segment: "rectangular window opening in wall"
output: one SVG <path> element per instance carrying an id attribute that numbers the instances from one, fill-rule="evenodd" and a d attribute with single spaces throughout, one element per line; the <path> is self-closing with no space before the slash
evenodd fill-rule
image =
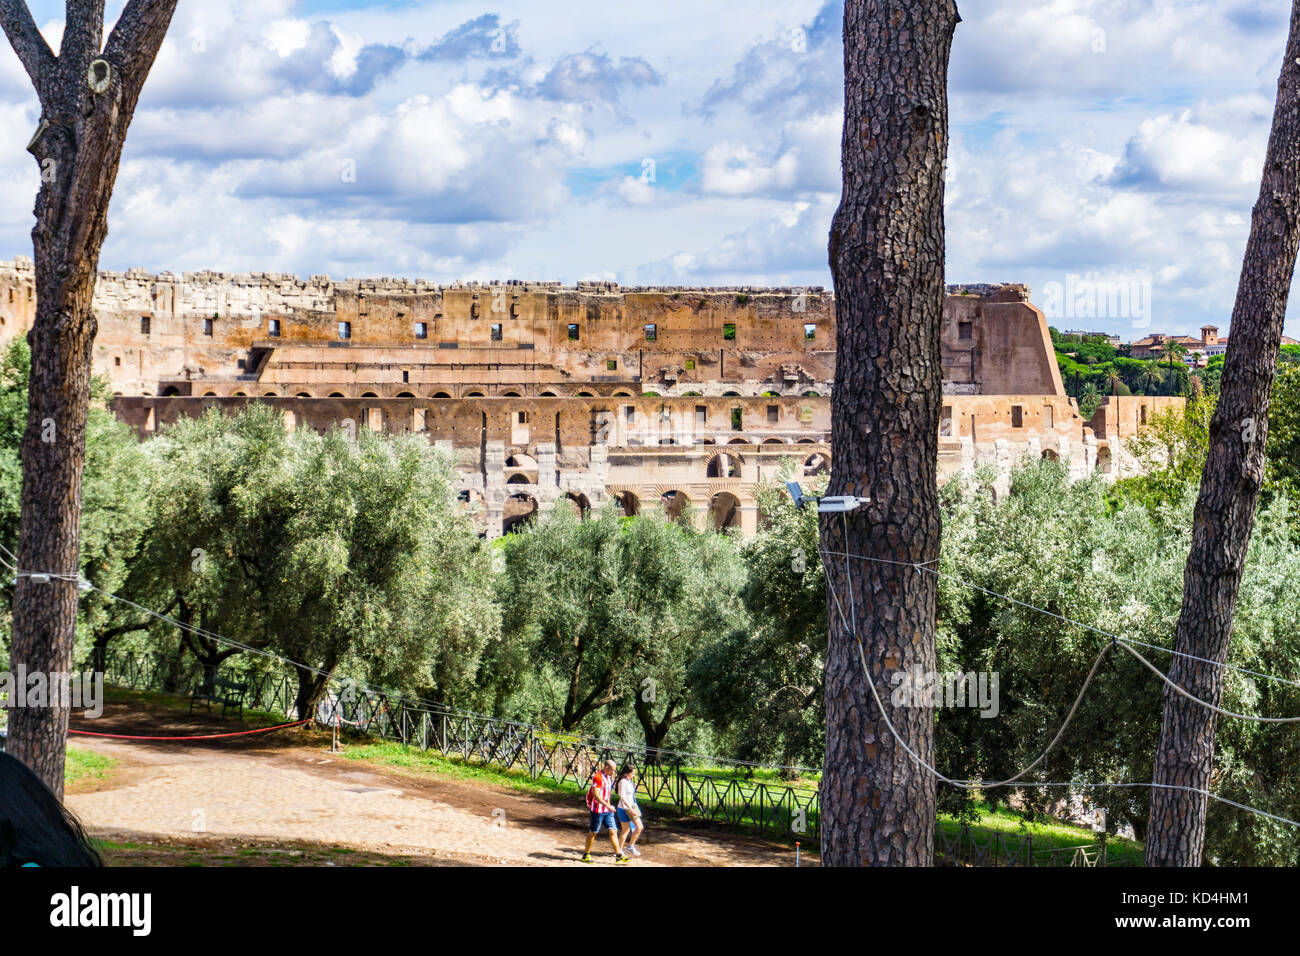
<path id="1" fill-rule="evenodd" d="M 958 336 L 960 340 L 973 340 L 973 323 L 969 321 L 960 321 L 958 324 Z"/>
<path id="2" fill-rule="evenodd" d="M 635 406 L 624 406 L 625 421 L 631 422 L 635 420 Z"/>
<path id="3" fill-rule="evenodd" d="M 618 369 L 617 360 L 613 359 L 609 359 L 606 363 L 606 367 L 608 371 L 614 371 Z"/>
<path id="4" fill-rule="evenodd" d="M 734 341 L 736 337 L 736 326 L 732 323 L 723 324 L 723 338 L 727 341 Z"/>
<path id="5" fill-rule="evenodd" d="M 340 321 L 338 324 L 338 338 L 341 340 L 349 340 L 351 336 L 351 323 L 347 321 Z"/>
<path id="6" fill-rule="evenodd" d="M 696 363 L 694 359 L 687 359 L 684 364 L 686 370 L 694 370 L 696 367 Z"/>
<path id="7" fill-rule="evenodd" d="M 695 421 L 697 425 L 705 425 L 707 420 L 707 406 L 697 405 L 695 408 Z"/>
<path id="8" fill-rule="evenodd" d="M 207 318 L 203 320 L 203 334 L 206 336 L 212 336 L 214 333 L 214 324 L 213 319 Z"/>
<path id="9" fill-rule="evenodd" d="M 742 426 L 743 413 L 741 408 L 733 408 L 731 411 L 731 429 L 737 431 L 741 430 Z"/>
<path id="10" fill-rule="evenodd" d="M 646 341 L 657 341 L 657 324 L 646 324 L 644 327 L 644 336 Z"/>
<path id="11" fill-rule="evenodd" d="M 414 325 L 414 333 L 416 339 L 427 339 L 428 331 L 427 323 L 423 322 L 416 322 Z"/>
<path id="12" fill-rule="evenodd" d="M 409 382 L 409 370 L 402 370 L 402 380 L 404 384 Z"/>
<path id="13" fill-rule="evenodd" d="M 242 369 L 240 370 L 246 369 L 247 364 L 246 360 L 241 358 L 237 360 L 237 368 Z"/>
<path id="14" fill-rule="evenodd" d="M 816 336 L 816 325 L 813 323 L 807 323 L 803 325 L 804 339 L 807 340 L 815 340 Z"/>
<path id="15" fill-rule="evenodd" d="M 502 341 L 502 325 L 498 323 L 491 325 L 491 341 Z"/>
<path id="16" fill-rule="evenodd" d="M 268 337 L 280 337 L 281 331 L 280 320 L 276 319 L 268 319 Z"/>
<path id="17" fill-rule="evenodd" d="M 1045 427 L 1050 428 L 1054 428 L 1054 408 L 1050 405 L 1045 405 L 1043 410 L 1044 422 Z"/>
<path id="18" fill-rule="evenodd" d="M 576 324 L 567 324 L 567 331 L 568 339 L 574 341 L 579 340 L 579 326 Z"/>
<path id="19" fill-rule="evenodd" d="M 773 424 L 779 422 L 779 406 L 773 405 L 769 405 L 767 408 L 767 420 L 769 424 Z"/>
<path id="20" fill-rule="evenodd" d="M 114 365 L 120 368 L 121 364 L 121 356 L 114 356 Z"/>
<path id="21" fill-rule="evenodd" d="M 1021 405 L 1013 405 L 1011 409 L 1011 422 L 1013 428 L 1023 428 L 1023 411 Z"/>
<path id="22" fill-rule="evenodd" d="M 140 330 L 142 335 L 149 335 L 151 323 L 149 316 L 142 316 L 140 322 Z"/>
<path id="23" fill-rule="evenodd" d="M 529 413 L 526 411 L 519 411 L 517 414 L 517 420 L 518 424 L 524 425 L 529 423 Z"/>

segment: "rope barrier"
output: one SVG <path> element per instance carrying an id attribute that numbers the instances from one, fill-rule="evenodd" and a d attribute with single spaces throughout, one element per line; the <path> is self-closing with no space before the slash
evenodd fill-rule
<path id="1" fill-rule="evenodd" d="M 276 730 L 294 727 L 309 723 L 316 718 L 307 719 L 276 726 L 223 734 L 186 736 L 144 736 L 112 734 L 69 729 L 67 733 L 100 738 L 127 740 L 152 741 L 192 741 L 224 739 L 271 732 Z"/>

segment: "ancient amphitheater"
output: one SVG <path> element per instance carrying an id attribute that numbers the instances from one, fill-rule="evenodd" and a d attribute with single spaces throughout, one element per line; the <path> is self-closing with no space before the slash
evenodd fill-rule
<path id="1" fill-rule="evenodd" d="M 831 467 L 829 396 L 835 372 L 834 297 L 820 288 L 623 288 L 611 283 L 438 284 L 390 279 L 347 280 L 267 274 L 130 272 L 101 272 L 96 291 L 95 371 L 112 383 L 114 413 L 145 437 L 177 419 L 213 406 L 229 410 L 257 400 L 281 408 L 290 427 L 326 428 L 350 420 L 358 427 L 421 434 L 455 456 L 463 499 L 473 504 L 484 534 L 495 536 L 563 497 L 583 509 L 614 499 L 627 513 L 658 506 L 701 527 L 756 529 L 758 485 L 775 480 L 787 458 L 801 474 L 816 475 Z M 1182 399 L 1125 397 L 1108 399 L 1090 420 L 1083 419 L 1063 387 L 1043 315 L 1022 285 L 952 287 L 946 298 L 943 329 L 944 399 L 940 440 L 940 474 L 945 477 L 989 463 L 1003 477 L 1022 455 L 1060 457 L 1075 475 L 1119 474 L 1135 467 L 1122 447 L 1154 411 Z M 34 275 L 30 259 L 0 263 L 0 341 L 24 333 L 34 318 Z"/>

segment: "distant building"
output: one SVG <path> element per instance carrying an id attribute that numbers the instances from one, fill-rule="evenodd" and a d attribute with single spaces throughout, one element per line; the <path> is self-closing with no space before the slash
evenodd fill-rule
<path id="1" fill-rule="evenodd" d="M 1101 331 L 1069 330 L 1064 330 L 1060 335 L 1067 336 L 1075 336 L 1081 339 L 1095 339 L 1100 338 L 1105 340 L 1109 344 L 1114 347 L 1118 347 L 1123 343 L 1119 335 Z"/>

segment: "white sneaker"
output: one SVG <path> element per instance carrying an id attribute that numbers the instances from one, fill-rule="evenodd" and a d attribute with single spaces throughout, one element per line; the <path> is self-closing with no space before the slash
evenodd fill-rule
<path id="1" fill-rule="evenodd" d="M 639 857 L 642 855 L 639 850 L 635 845 L 633 845 L 628 847 L 629 852 L 635 857 Z"/>

